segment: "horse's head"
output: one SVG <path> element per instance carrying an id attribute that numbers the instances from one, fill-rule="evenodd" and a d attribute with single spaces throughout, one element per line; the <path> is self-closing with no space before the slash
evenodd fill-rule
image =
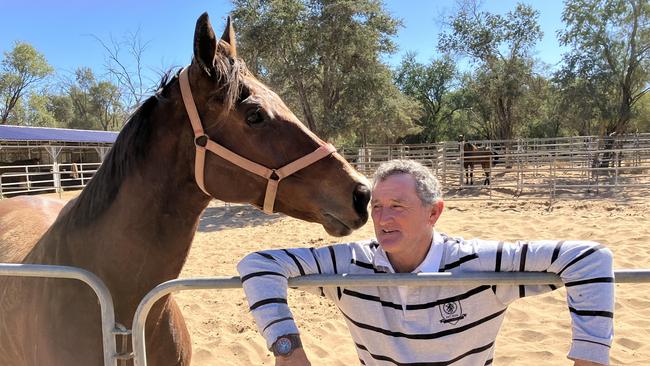
<path id="1" fill-rule="evenodd" d="M 490 150 L 490 152 L 492 156 L 492 164 L 495 164 L 502 163 L 502 161 L 500 161 L 500 157 L 501 158 L 498 153 L 493 150 Z"/>
<path id="2" fill-rule="evenodd" d="M 181 88 L 188 114 L 191 115 L 192 104 L 196 105 L 196 117 L 192 127 L 188 121 L 185 133 L 194 129 L 194 137 L 183 137 L 196 143 L 196 159 L 192 158 L 192 164 L 198 166 L 193 172 L 197 179 L 197 188 L 218 199 L 231 202 L 251 203 L 268 211 L 281 212 L 300 219 L 321 223 L 331 235 L 346 235 L 368 221 L 367 206 L 370 193 L 364 177 L 355 171 L 330 145 L 326 144 L 304 126 L 275 93 L 248 72 L 243 62 L 237 56 L 235 37 L 230 18 L 221 39 L 216 38 L 206 12 L 198 19 L 194 37 L 194 56 L 191 65 L 181 73 L 180 84 L 186 83 L 185 89 Z"/>

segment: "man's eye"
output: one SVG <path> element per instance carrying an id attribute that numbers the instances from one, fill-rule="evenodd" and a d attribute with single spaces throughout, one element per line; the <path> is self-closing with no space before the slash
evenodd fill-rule
<path id="1" fill-rule="evenodd" d="M 247 123 L 253 125 L 261 123 L 264 121 L 264 117 L 263 113 L 259 110 L 255 110 L 247 115 L 246 120 Z"/>

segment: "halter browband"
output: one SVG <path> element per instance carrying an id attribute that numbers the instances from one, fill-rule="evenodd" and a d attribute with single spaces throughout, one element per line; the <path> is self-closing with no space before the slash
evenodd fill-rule
<path id="1" fill-rule="evenodd" d="M 192 94 L 188 78 L 188 66 L 180 72 L 180 85 L 182 98 L 194 132 L 196 149 L 195 160 L 195 178 L 198 186 L 206 195 L 211 196 L 205 189 L 204 182 L 205 151 L 208 150 L 226 160 L 248 171 L 265 178 L 268 180 L 264 201 L 263 211 L 268 214 L 272 214 L 279 181 L 337 151 L 333 145 L 320 142 L 321 146 L 311 153 L 283 166 L 277 169 L 271 169 L 249 160 L 231 151 L 212 140 L 204 131 Z"/>

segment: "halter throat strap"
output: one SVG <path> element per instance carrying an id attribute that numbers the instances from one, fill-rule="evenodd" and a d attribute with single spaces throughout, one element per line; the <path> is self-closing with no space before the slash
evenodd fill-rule
<path id="1" fill-rule="evenodd" d="M 268 214 L 273 213 L 274 204 L 279 184 L 281 180 L 310 165 L 336 152 L 334 145 L 321 142 L 321 146 L 314 151 L 278 169 L 271 169 L 249 160 L 242 156 L 237 154 L 212 140 L 204 131 L 191 91 L 188 74 L 189 67 L 185 67 L 181 72 L 179 78 L 182 98 L 193 129 L 196 150 L 195 157 L 195 180 L 200 189 L 208 196 L 213 196 L 205 190 L 204 179 L 206 149 L 233 164 L 268 180 L 267 184 L 263 207 L 263 211 Z"/>

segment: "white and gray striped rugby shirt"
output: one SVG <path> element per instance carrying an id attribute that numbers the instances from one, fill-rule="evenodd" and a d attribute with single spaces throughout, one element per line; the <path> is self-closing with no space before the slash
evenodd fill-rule
<path id="1" fill-rule="evenodd" d="M 317 288 L 309 291 L 329 298 L 336 304 L 346 321 L 356 346 L 360 363 L 364 365 L 462 365 L 471 366 L 492 364 L 495 340 L 508 305 L 517 298 L 552 291 L 555 286 L 484 285 L 478 286 L 411 287 L 345 287 Z M 569 357 L 607 364 L 613 333 L 614 290 L 611 252 L 597 243 L 584 241 L 537 241 L 510 243 L 474 239 L 465 240 L 436 233 L 432 247 L 442 251 L 442 259 L 436 267 L 441 272 L 499 271 L 547 271 L 560 275 L 567 290 L 567 301 L 572 320 L 573 339 Z M 249 254 L 239 263 L 238 268 L 253 316 L 269 347 L 282 334 L 299 333 L 287 304 L 287 278 L 307 274 L 363 274 L 387 272 L 392 269 L 378 265 L 385 254 L 375 240 L 326 246 L 321 248 L 301 248 L 263 251 Z"/>

